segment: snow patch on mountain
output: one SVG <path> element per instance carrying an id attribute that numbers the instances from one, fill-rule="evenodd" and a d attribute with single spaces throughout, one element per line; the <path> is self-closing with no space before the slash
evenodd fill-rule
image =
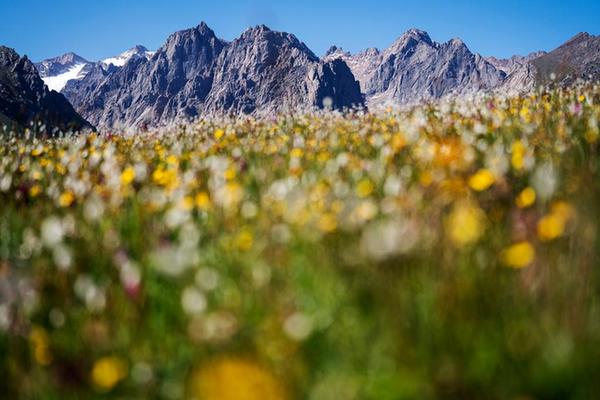
<path id="1" fill-rule="evenodd" d="M 143 57 L 149 59 L 156 53 L 150 51 L 143 46 L 137 46 L 124 52 L 117 56 L 108 58 L 101 61 L 102 65 L 108 66 L 112 65 L 116 67 L 122 67 L 130 60 L 135 57 Z"/>
<path id="2" fill-rule="evenodd" d="M 45 84 L 48 86 L 49 90 L 54 90 L 60 92 L 64 88 L 68 81 L 75 79 L 82 79 L 87 74 L 83 71 L 87 64 L 85 63 L 78 63 L 73 66 L 63 73 L 55 76 L 49 76 L 42 78 Z"/>

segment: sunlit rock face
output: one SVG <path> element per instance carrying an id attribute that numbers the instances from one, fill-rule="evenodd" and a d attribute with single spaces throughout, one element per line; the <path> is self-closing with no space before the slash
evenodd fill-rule
<path id="1" fill-rule="evenodd" d="M 323 59 L 341 59 L 347 62 L 352 71 L 359 81 L 369 106 L 404 103 L 408 103 L 438 98 L 451 94 L 462 95 L 490 89 L 500 86 L 506 77 L 506 73 L 498 69 L 479 55 L 472 53 L 460 39 L 454 39 L 442 44 L 433 41 L 426 32 L 416 29 L 411 29 L 398 38 L 390 47 L 382 51 L 373 48 L 354 55 L 333 47 Z"/>
<path id="2" fill-rule="evenodd" d="M 262 25 L 247 30 L 238 38 L 230 42 L 219 39 L 207 25 L 203 23 L 197 27 L 172 34 L 151 59 L 137 58 L 111 74 L 97 68 L 79 82 L 67 86 L 65 93 L 79 111 L 97 125 L 103 127 L 157 125 L 212 114 L 270 114 L 280 111 L 320 107 L 329 102 L 334 109 L 364 105 L 359 85 L 344 61 L 323 62 L 303 43 L 291 34 L 273 31 Z"/>
<path id="3" fill-rule="evenodd" d="M 34 65 L 26 56 L 21 57 L 12 49 L 0 46 L 0 124 L 8 124 L 23 127 L 27 126 L 32 122 L 38 122 L 45 127 L 45 132 L 51 134 L 58 130 L 67 131 L 85 129 L 91 129 L 91 125 L 80 116 L 63 96 L 55 91 L 50 91 L 40 77 Z"/>

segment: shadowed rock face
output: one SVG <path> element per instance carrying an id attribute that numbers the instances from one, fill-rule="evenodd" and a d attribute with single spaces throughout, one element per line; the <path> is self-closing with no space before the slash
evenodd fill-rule
<path id="1" fill-rule="evenodd" d="M 199 27 L 174 33 L 150 60 L 140 59 L 131 61 L 122 68 L 112 73 L 93 71 L 81 81 L 68 84 L 63 92 L 82 114 L 101 127 L 156 125 L 208 114 L 228 114 L 269 113 L 294 108 L 321 106 L 325 97 L 331 97 L 334 107 L 340 108 L 363 104 L 359 86 L 348 67 L 342 62 L 323 62 L 292 34 L 272 31 L 263 25 L 247 30 L 240 37 L 229 43 L 217 38 L 212 30 L 203 22 Z"/>
<path id="2" fill-rule="evenodd" d="M 12 123 L 24 127 L 30 123 L 39 121 L 46 126 L 47 132 L 52 133 L 53 130 L 71 131 L 85 129 L 92 129 L 92 126 L 79 115 L 75 111 L 64 96 L 54 91 L 49 91 L 40 77 L 35 67 L 27 57 L 21 57 L 13 50 L 6 47 L 0 46 L 0 114 L 3 123 Z"/>
<path id="3" fill-rule="evenodd" d="M 552 51 L 532 61 L 539 75 L 539 79 L 540 83 L 547 83 L 551 81 L 551 75 L 554 74 L 554 81 L 562 85 L 570 85 L 578 79 L 592 80 L 596 81 L 600 79 L 600 36 L 596 36 L 585 33 L 579 33 L 564 44 Z"/>

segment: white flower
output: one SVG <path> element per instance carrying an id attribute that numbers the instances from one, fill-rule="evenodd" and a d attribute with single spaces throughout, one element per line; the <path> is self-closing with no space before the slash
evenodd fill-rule
<path id="1" fill-rule="evenodd" d="M 311 317 L 301 312 L 297 312 L 286 318 L 283 328 L 286 334 L 291 338 L 298 341 L 301 341 L 309 337 L 313 330 L 313 321 Z"/>
<path id="2" fill-rule="evenodd" d="M 61 220 L 57 217 L 51 216 L 44 220 L 41 227 L 41 237 L 44 244 L 48 247 L 52 247 L 63 241 L 64 232 Z"/>
<path id="3" fill-rule="evenodd" d="M 182 307 L 185 312 L 190 315 L 199 314 L 203 313 L 206 309 L 207 303 L 206 299 L 203 293 L 198 289 L 194 287 L 188 287 L 183 290 L 181 297 L 181 301 Z"/>

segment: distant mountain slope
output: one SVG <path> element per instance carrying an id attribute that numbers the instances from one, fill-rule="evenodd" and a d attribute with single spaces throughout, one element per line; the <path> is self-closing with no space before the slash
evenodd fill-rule
<path id="1" fill-rule="evenodd" d="M 62 92 L 69 82 L 82 80 L 94 67 L 101 67 L 109 73 L 123 66 L 130 60 L 134 58 L 150 58 L 154 53 L 149 51 L 143 46 L 138 45 L 124 52 L 117 56 L 112 57 L 96 62 L 91 62 L 76 54 L 71 52 L 58 57 L 45 60 L 35 64 L 35 66 L 39 72 L 41 77 L 50 90 L 55 90 L 58 92 Z"/>
<path id="2" fill-rule="evenodd" d="M 523 56 L 515 55 L 508 59 L 500 59 L 493 57 L 486 57 L 486 61 L 493 65 L 498 70 L 505 72 L 506 77 L 500 86 L 494 90 L 510 94 L 533 90 L 538 85 L 537 72 L 536 68 L 533 66 L 532 61 L 547 53 L 543 51 L 539 51 Z"/>
<path id="3" fill-rule="evenodd" d="M 560 84 L 567 85 L 571 84 L 579 78 L 583 79 L 600 80 L 600 36 L 594 36 L 587 33 L 580 33 L 556 49 L 532 61 L 539 75 L 538 78 L 541 83 L 549 83 L 554 75 L 554 80 Z"/>
<path id="4" fill-rule="evenodd" d="M 528 63 L 548 53 L 544 51 L 538 51 L 529 54 L 525 56 L 515 55 L 510 58 L 506 59 L 499 59 L 495 57 L 486 57 L 485 59 L 497 69 L 505 72 L 507 76 L 516 71 Z"/>
<path id="5" fill-rule="evenodd" d="M 269 30 L 266 26 L 252 28 L 230 43 L 218 38 L 206 24 L 202 23 L 198 27 L 174 33 L 150 60 L 142 59 L 131 61 L 113 74 L 91 73 L 74 87 L 66 87 L 65 93 L 79 111 L 95 124 L 105 127 L 119 126 L 153 125 L 191 118 L 208 113 L 237 113 L 270 112 L 294 108 L 321 106 L 326 97 L 331 98 L 333 107 L 339 108 L 363 104 L 359 86 L 344 62 L 323 62 L 293 35 Z"/>
<path id="6" fill-rule="evenodd" d="M 49 91 L 42 80 L 33 64 L 27 57 L 20 57 L 14 50 L 0 45 L 0 122 L 15 124 L 23 127 L 34 121 L 39 121 L 44 124 L 49 132 L 55 129 L 69 130 L 92 129 L 91 125 L 76 113 L 64 96 L 54 91 Z"/>
<path id="7" fill-rule="evenodd" d="M 487 90 L 499 86 L 506 77 L 506 73 L 497 69 L 482 57 L 471 52 L 461 40 L 455 39 L 441 44 L 433 41 L 426 32 L 416 29 L 411 29 L 398 38 L 390 47 L 380 52 L 376 49 L 370 49 L 356 55 L 340 52 L 338 48 L 326 55 L 325 59 L 340 58 L 346 61 L 361 83 L 361 87 L 367 98 L 369 105 L 378 105 L 390 103 L 405 103 L 438 98 L 450 94 L 469 94 L 481 90 Z"/>

